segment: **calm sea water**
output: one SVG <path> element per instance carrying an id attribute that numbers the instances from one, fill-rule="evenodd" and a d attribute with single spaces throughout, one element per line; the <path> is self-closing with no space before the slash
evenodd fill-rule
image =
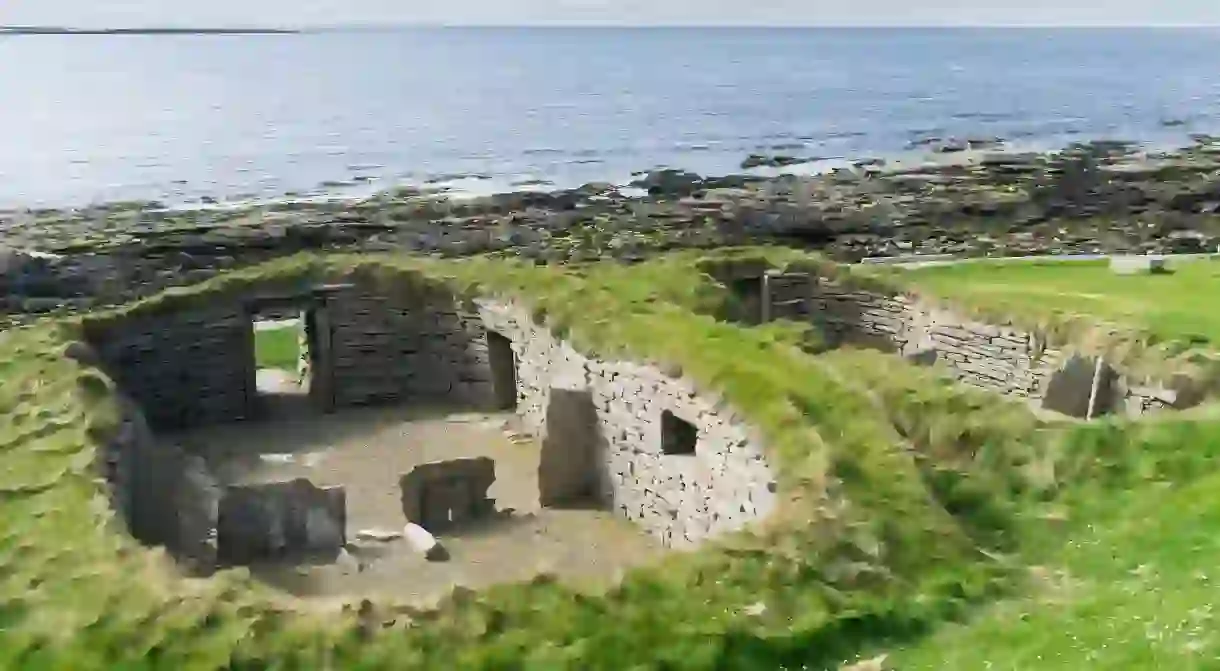
<path id="1" fill-rule="evenodd" d="M 563 187 L 594 180 L 623 181 L 635 170 L 665 165 L 713 173 L 733 172 L 748 152 L 855 158 L 893 154 L 923 136 L 998 136 L 1023 144 L 1048 147 L 1090 138 L 1118 138 L 1173 144 L 1190 132 L 1220 131 L 1220 32 L 1212 30 L 1124 29 L 1111 30 L 553 29 L 406 29 L 272 36 L 0 36 L 0 205 L 71 204 L 104 200 L 150 198 L 180 203 L 201 197 L 272 196 L 360 178 L 366 190 L 453 173 L 477 173 L 493 177 L 475 188 L 504 188 L 516 181 L 539 178 Z"/>

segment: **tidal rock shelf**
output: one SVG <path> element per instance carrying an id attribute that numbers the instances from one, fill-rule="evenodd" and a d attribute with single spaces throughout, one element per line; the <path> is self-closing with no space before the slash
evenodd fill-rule
<path id="1" fill-rule="evenodd" d="M 1220 206 L 1220 143 L 1200 136 L 1193 147 L 1154 155 L 1116 141 L 1074 145 L 1050 154 L 976 151 L 950 161 L 888 166 L 871 161 L 823 175 L 705 177 L 672 169 L 640 174 L 630 189 L 601 183 L 555 192 L 526 191 L 466 199 L 409 187 L 351 201 L 275 203 L 222 209 L 170 210 L 153 203 L 120 203 L 73 210 L 8 211 L 0 215 L 9 249 L 0 267 L 7 313 L 16 315 L 62 311 L 123 303 L 175 285 L 203 280 L 220 272 L 303 251 L 401 251 L 454 256 L 493 254 L 528 259 L 538 263 L 569 263 L 611 258 L 634 262 L 670 249 L 777 242 L 817 250 L 844 261 L 912 254 L 983 256 L 1084 253 L 1185 253 L 1216 250 L 1220 235 L 1214 214 Z"/>

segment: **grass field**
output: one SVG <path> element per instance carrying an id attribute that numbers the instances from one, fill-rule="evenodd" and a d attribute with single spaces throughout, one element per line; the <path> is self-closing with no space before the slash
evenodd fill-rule
<path id="1" fill-rule="evenodd" d="M 258 368 L 269 368 L 296 371 L 298 365 L 299 349 L 299 325 L 286 325 L 273 328 L 255 329 L 255 360 Z"/>
<path id="2" fill-rule="evenodd" d="M 1214 309 L 1220 293 L 1220 261 L 1194 261 L 1178 263 L 1170 274 L 1122 276 L 1111 273 L 1106 262 L 1023 262 L 973 263 L 892 271 L 899 281 L 922 292 L 952 300 L 988 314 L 1010 316 L 1032 324 L 1084 315 L 1102 319 L 1147 333 L 1157 339 L 1214 344 L 1220 343 L 1220 310 Z"/>

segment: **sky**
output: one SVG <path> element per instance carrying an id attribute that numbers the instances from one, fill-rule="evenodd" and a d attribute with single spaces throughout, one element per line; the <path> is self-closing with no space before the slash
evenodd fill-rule
<path id="1" fill-rule="evenodd" d="M 77 27 L 203 26 L 319 26 L 343 24 L 587 24 L 864 25 L 1220 25 L 1220 0 L 860 0 L 449 0 L 0 0 L 0 25 L 65 25 Z"/>

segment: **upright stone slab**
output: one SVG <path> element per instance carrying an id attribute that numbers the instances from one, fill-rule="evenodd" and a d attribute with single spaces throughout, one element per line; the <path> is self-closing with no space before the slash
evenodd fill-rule
<path id="1" fill-rule="evenodd" d="M 218 558 L 221 563 L 239 565 L 268 560 L 301 561 L 313 558 L 334 558 L 345 543 L 346 503 L 343 487 L 318 488 L 303 477 L 292 481 L 227 487 L 220 501 L 218 520 Z"/>
<path id="2" fill-rule="evenodd" d="M 408 521 L 419 525 L 433 533 L 440 533 L 492 515 L 495 510 L 495 502 L 486 495 L 495 480 L 495 460 L 485 457 L 442 461 L 422 464 L 400 478 L 401 499 L 403 512 Z"/>
<path id="3" fill-rule="evenodd" d="M 1042 403 L 1042 408 L 1077 418 L 1087 418 L 1091 399 L 1093 406 L 1093 416 L 1110 413 L 1113 408 L 1118 375 L 1109 365 L 1102 361 L 1098 369 L 1098 358 L 1079 355 L 1073 355 L 1066 360 L 1060 369 L 1052 374 L 1047 384 Z"/>

